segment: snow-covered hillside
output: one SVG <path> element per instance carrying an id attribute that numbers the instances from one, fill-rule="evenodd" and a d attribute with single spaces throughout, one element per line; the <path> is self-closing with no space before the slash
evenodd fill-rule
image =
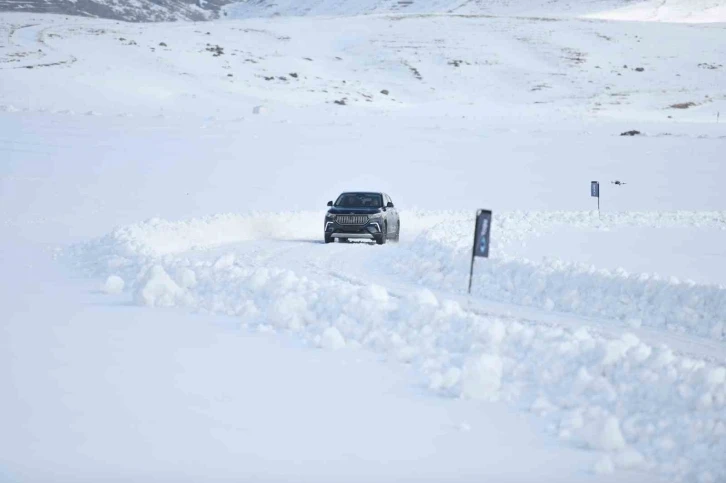
<path id="1" fill-rule="evenodd" d="M 136 22 L 150 22 L 188 20 L 208 20 L 218 18 L 251 18 L 285 16 L 341 16 L 383 14 L 431 14 L 567 17 L 580 16 L 621 20 L 656 21 L 702 23 L 726 21 L 726 3 L 722 0 L 590 0 L 586 2 L 574 0 L 518 0 L 499 0 L 494 2 L 478 0 L 319 0 L 315 1 L 285 0 L 248 0 L 242 1 L 214 0 L 0 0 L 0 11 L 35 13 L 47 13 L 104 18 Z"/>
<path id="2" fill-rule="evenodd" d="M 153 22 L 189 20 L 197 21 L 218 18 L 220 7 L 228 3 L 226 0 L 0 0 L 0 11 L 31 13 L 45 13 L 120 20 L 131 22 Z"/>
<path id="3" fill-rule="evenodd" d="M 351 108 L 420 118 L 422 114 L 489 123 L 509 129 L 504 119 L 530 125 L 557 119 L 583 130 L 583 121 L 623 120 L 627 131 L 652 121 L 664 123 L 643 132 L 650 136 L 680 135 L 678 121 L 696 121 L 706 125 L 698 135 L 710 136 L 719 112 L 726 111 L 723 87 L 726 83 L 725 51 L 722 26 L 695 29 L 691 26 L 513 18 L 386 16 L 323 19 L 286 19 L 196 24 L 127 25 L 114 22 L 7 14 L 1 29 L 3 88 L 0 92 L 1 109 L 77 113 L 214 116 L 229 119 L 247 118 L 256 104 L 308 107 L 329 107 L 329 115 L 346 115 Z M 64 86 L 64 96 L 56 96 L 58 83 Z M 688 39 L 680 44 L 669 42 L 674 37 Z M 95 49 L 84 48 L 91 41 Z"/>
<path id="4" fill-rule="evenodd" d="M 407 15 L 421 14 L 488 15 L 557 18 L 582 16 L 596 18 L 624 20 L 705 23 L 726 21 L 726 3 L 722 0 L 592 0 L 585 1 L 573 0 L 499 0 L 495 1 L 473 0 L 324 0 L 310 1 L 288 0 L 247 0 L 230 4 L 223 9 L 230 16 L 248 18 L 276 16 L 336 16 L 398 13 Z"/>
<path id="5" fill-rule="evenodd" d="M 226 8 L 227 20 L 199 23 L 139 24 L 35 14 L 0 13 L 0 384 L 0 481 L 341 481 L 726 482 L 726 163 L 726 24 L 600 21 L 580 15 L 645 20 L 648 4 L 610 2 L 462 4 L 454 14 L 418 15 L 415 3 L 322 2 L 248 3 Z M 388 191 L 401 212 L 402 238 L 400 244 L 323 244 L 321 234 L 325 203 L 347 188 Z M 466 295 L 475 209 L 493 209 L 491 259 L 476 261 L 472 296 Z M 658 10 L 652 19 L 700 22 L 719 12 L 713 4 L 690 3 L 689 9 Z M 592 180 L 601 181 L 601 214 L 588 191 Z M 455 9 L 430 2 L 429 12 Z M 467 15 L 485 7 L 497 15 Z"/>

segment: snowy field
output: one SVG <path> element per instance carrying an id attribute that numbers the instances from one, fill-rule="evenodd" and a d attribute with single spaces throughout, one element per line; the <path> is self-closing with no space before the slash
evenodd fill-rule
<path id="1" fill-rule="evenodd" d="M 46 15 L 0 13 L 0 384 L 0 481 L 297 481 L 726 482 L 726 16 L 723 2 L 558 3 L 502 4 L 483 11 L 470 1 L 457 8 L 418 0 L 409 6 L 324 1 L 299 11 L 302 2 L 279 2 L 273 9 L 250 3 L 228 6 L 225 20 L 197 23 L 137 24 Z M 389 192 L 402 215 L 400 244 L 323 244 L 321 231 L 326 202 L 348 188 Z M 493 209 L 491 259 L 476 261 L 472 296 L 466 295 L 475 209 Z M 590 180 L 601 181 L 601 214 L 589 194 Z"/>

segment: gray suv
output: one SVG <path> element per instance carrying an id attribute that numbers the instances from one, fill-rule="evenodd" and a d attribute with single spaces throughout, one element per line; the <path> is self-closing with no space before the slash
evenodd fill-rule
<path id="1" fill-rule="evenodd" d="M 341 242 L 346 242 L 350 239 L 367 239 L 374 240 L 378 244 L 384 244 L 388 241 L 398 241 L 400 233 L 400 222 L 398 213 L 391 199 L 387 194 L 379 192 L 345 192 L 340 195 L 335 202 L 328 201 L 329 209 L 325 216 L 324 227 L 324 243 L 330 243 L 337 239 Z"/>

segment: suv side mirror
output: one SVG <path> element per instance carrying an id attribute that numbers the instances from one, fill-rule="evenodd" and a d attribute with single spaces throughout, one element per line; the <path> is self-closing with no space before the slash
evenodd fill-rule
<path id="1" fill-rule="evenodd" d="M 388 208 L 393 208 L 394 206 L 394 204 L 393 203 L 389 201 L 386 206 Z"/>
<path id="2" fill-rule="evenodd" d="M 333 206 L 333 202 L 332 201 L 328 201 L 327 204 L 327 206 Z"/>

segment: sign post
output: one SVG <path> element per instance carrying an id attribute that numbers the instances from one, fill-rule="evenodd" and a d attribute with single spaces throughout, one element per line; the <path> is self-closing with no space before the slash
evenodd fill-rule
<path id="1" fill-rule="evenodd" d="M 600 216 L 600 201 L 599 182 L 597 181 L 592 181 L 591 184 L 591 197 L 597 197 L 598 207 L 598 216 Z"/>
<path id="2" fill-rule="evenodd" d="M 481 209 L 477 211 L 476 217 L 474 239 L 472 254 L 468 291 L 469 295 L 471 292 L 474 264 L 475 257 L 483 257 L 488 258 L 489 252 L 492 212 L 489 210 L 483 210 Z"/>

